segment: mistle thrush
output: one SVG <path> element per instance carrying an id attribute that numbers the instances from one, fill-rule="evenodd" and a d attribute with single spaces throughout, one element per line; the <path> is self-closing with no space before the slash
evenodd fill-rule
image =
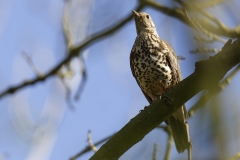
<path id="1" fill-rule="evenodd" d="M 133 76 L 134 76 L 144 95 L 150 104 L 154 101 L 158 99 L 171 88 L 175 86 L 176 84 L 182 80 L 180 68 L 177 57 L 172 47 L 165 41 L 159 38 L 156 27 L 149 14 L 143 12 L 139 12 L 133 11 L 135 20 L 137 35 L 135 42 L 131 51 L 130 60 L 130 64 Z M 185 106 L 182 106 L 167 119 L 165 121 L 168 126 L 169 124 L 176 146 L 178 153 L 184 152 L 185 149 L 188 149 L 190 155 L 191 143 L 189 132 L 189 128 L 188 124 L 186 120 L 188 116 Z"/>

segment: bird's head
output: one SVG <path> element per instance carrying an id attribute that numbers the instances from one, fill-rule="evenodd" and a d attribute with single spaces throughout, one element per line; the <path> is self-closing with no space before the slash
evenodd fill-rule
<path id="1" fill-rule="evenodd" d="M 133 10 L 132 9 L 133 15 L 134 13 L 136 28 L 137 34 L 139 34 L 143 31 L 147 31 L 154 32 L 156 31 L 156 27 L 149 14 L 148 14 L 144 12 L 137 12 Z"/>

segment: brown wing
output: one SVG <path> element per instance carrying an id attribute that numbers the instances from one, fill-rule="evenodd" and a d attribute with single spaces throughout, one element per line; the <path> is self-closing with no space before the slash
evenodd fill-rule
<path id="1" fill-rule="evenodd" d="M 167 60 L 173 72 L 174 78 L 176 81 L 176 83 L 180 82 L 182 79 L 182 77 L 180 67 L 178 61 L 178 59 L 176 55 L 174 50 L 170 44 L 164 40 L 160 40 L 164 43 L 165 43 L 166 47 L 168 48 L 170 52 L 167 52 L 166 54 Z"/>
<path id="2" fill-rule="evenodd" d="M 167 62 L 168 62 L 171 69 L 172 69 L 173 73 L 172 76 L 173 74 L 173 81 L 175 81 L 175 85 L 181 81 L 182 79 L 182 77 L 180 67 L 178 61 L 178 59 L 174 51 L 174 50 L 171 45 L 167 42 L 163 40 L 161 40 L 164 44 L 165 42 L 165 46 L 168 48 L 169 52 L 166 53 Z M 180 120 L 184 122 L 187 120 L 185 120 L 188 116 L 185 105 L 182 107 L 174 113 L 174 116 Z"/>
<path id="3" fill-rule="evenodd" d="M 169 117 L 166 121 L 166 122 L 170 127 L 172 132 L 173 138 L 175 142 L 177 150 L 180 153 L 189 148 L 190 145 L 191 147 L 191 142 L 189 132 L 189 128 L 188 124 L 186 120 L 188 117 L 187 111 L 185 105 L 183 105 L 183 106 L 173 113 L 173 115 Z M 181 81 L 182 79 L 180 68 L 177 57 L 173 49 L 167 42 L 162 40 L 165 44 L 169 51 L 169 52 L 166 53 L 167 62 L 168 62 L 173 72 L 173 79 L 175 82 L 175 84 L 174 85 Z"/>
<path id="4" fill-rule="evenodd" d="M 134 52 L 131 51 L 130 58 L 130 65 L 132 73 L 132 74 L 137 82 L 144 95 L 150 104 L 152 103 L 152 99 L 148 96 L 147 95 L 141 88 L 139 82 L 137 80 L 136 76 L 135 76 L 133 60 L 134 60 L 135 56 Z"/>

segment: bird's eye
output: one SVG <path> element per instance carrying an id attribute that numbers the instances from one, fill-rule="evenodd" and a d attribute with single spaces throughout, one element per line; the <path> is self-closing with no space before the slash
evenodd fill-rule
<path id="1" fill-rule="evenodd" d="M 149 19 L 149 15 L 145 15 L 147 16 L 145 17 Z"/>

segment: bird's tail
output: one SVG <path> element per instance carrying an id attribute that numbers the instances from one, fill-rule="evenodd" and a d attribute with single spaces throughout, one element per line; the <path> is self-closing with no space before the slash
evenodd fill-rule
<path id="1" fill-rule="evenodd" d="M 178 110 L 171 116 L 169 117 L 167 121 L 168 121 L 168 125 L 170 126 L 171 131 L 176 147 L 177 151 L 180 153 L 184 152 L 185 149 L 187 149 L 189 154 L 191 154 L 191 141 L 189 133 L 189 128 L 188 124 L 186 120 L 186 116 L 184 113 L 185 110 L 184 109 L 185 105 Z"/>

